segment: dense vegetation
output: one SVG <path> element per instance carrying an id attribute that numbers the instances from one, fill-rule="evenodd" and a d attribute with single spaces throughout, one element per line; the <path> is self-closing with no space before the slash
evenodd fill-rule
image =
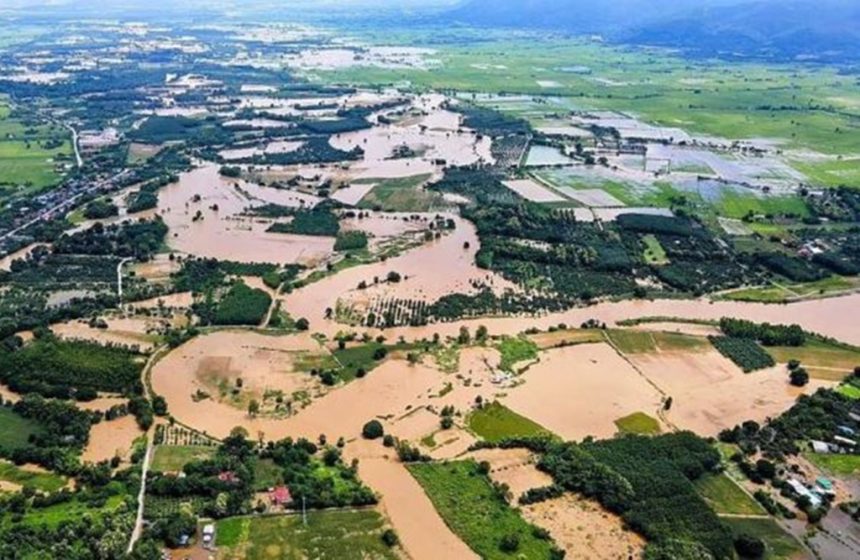
<path id="1" fill-rule="evenodd" d="M 325 204 L 321 204 L 311 209 L 303 210 L 296 210 L 291 221 L 287 223 L 274 223 L 267 231 L 279 233 L 289 233 L 302 235 L 321 236 L 328 236 L 332 237 L 337 236 L 340 229 L 337 215 L 334 214 L 330 205 Z"/>
<path id="2" fill-rule="evenodd" d="M 572 491 L 596 500 L 609 510 L 620 515 L 628 526 L 649 540 L 645 556 L 662 557 L 665 548 L 678 543 L 700 550 L 716 559 L 733 559 L 733 543 L 731 534 L 697 492 L 693 482 L 709 473 L 716 472 L 720 464 L 720 454 L 705 440 L 689 431 L 653 436 L 627 435 L 608 440 L 561 443 L 545 437 L 514 438 L 494 444 L 503 447 L 526 447 L 540 455 L 538 467 L 551 475 L 555 483 L 549 487 L 534 489 L 520 497 L 521 503 L 531 503 L 556 497 L 565 491 Z M 495 445 L 484 443 L 482 447 Z"/>
<path id="3" fill-rule="evenodd" d="M 90 400 L 96 397 L 98 391 L 132 394 L 140 390 L 141 361 L 131 352 L 121 348 L 103 346 L 92 342 L 74 341 L 63 341 L 47 335 L 12 351 L 0 352 L 0 380 L 14 391 L 22 394 L 37 393 L 47 397 L 64 398 L 75 398 L 79 400 Z"/>
<path id="4" fill-rule="evenodd" d="M 729 337 L 748 339 L 757 341 L 766 346 L 802 346 L 806 340 L 806 334 L 799 325 L 774 325 L 767 323 L 755 323 L 747 320 L 724 317 L 720 321 L 719 325 L 722 332 Z"/>
<path id="5" fill-rule="evenodd" d="M 219 325 L 259 325 L 267 313 L 272 301 L 271 296 L 263 290 L 248 287 L 244 282 L 237 281 L 230 288 L 220 299 L 215 307 L 214 314 L 211 318 L 211 323 Z"/>
<path id="6" fill-rule="evenodd" d="M 338 232 L 334 247 L 334 251 L 354 251 L 364 249 L 368 246 L 368 238 L 366 233 L 359 231 L 352 230 Z"/>

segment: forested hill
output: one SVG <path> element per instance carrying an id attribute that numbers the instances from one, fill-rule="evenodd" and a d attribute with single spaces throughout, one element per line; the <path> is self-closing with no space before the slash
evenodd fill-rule
<path id="1" fill-rule="evenodd" d="M 578 34 L 600 34 L 610 41 L 681 48 L 690 54 L 705 56 L 765 57 L 786 59 L 804 57 L 826 60 L 860 60 L 860 2 L 848 0 L 614 0 L 605 3 L 588 0 L 467 0 L 459 6 L 443 15 L 448 21 L 479 26 L 551 29 Z"/>

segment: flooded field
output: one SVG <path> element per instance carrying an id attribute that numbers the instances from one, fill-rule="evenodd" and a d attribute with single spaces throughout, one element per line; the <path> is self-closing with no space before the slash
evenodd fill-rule
<path id="1" fill-rule="evenodd" d="M 746 374 L 714 349 L 692 353 L 663 353 L 631 356 L 632 362 L 652 381 L 673 399 L 672 409 L 667 413 L 668 419 L 679 428 L 691 430 L 703 436 L 716 436 L 721 430 L 732 427 L 746 420 L 754 420 L 761 423 L 789 408 L 801 394 L 813 393 L 820 387 L 834 386 L 832 383 L 812 379 L 804 388 L 794 387 L 787 382 L 786 367 L 782 365 Z"/>
<path id="2" fill-rule="evenodd" d="M 509 188 L 524 198 L 534 202 L 564 202 L 566 199 L 547 188 L 532 180 L 514 180 L 502 182 Z"/>
<path id="3" fill-rule="evenodd" d="M 320 201 L 315 197 L 294 191 L 273 189 L 237 180 L 228 180 L 220 176 L 215 165 L 206 165 L 181 176 L 180 181 L 164 188 L 160 193 L 158 211 L 169 228 L 168 243 L 175 250 L 199 256 L 244 262 L 302 263 L 315 262 L 332 254 L 334 238 L 290 235 L 265 232 L 272 221 L 242 216 L 243 211 L 248 208 L 270 203 L 291 207 L 312 207 Z"/>
<path id="4" fill-rule="evenodd" d="M 470 130 L 460 128 L 461 116 L 441 107 L 448 100 L 442 95 L 425 95 L 413 99 L 406 110 L 398 109 L 398 114 L 410 115 L 392 124 L 378 124 L 372 128 L 338 135 L 329 142 L 336 148 L 347 152 L 359 146 L 364 150 L 363 159 L 351 165 L 357 178 L 386 178 L 412 176 L 424 173 L 434 174 L 445 165 L 468 165 L 481 162 L 490 163 L 494 161 L 490 152 L 491 138 L 480 137 Z M 402 153 L 395 156 L 396 150 Z"/>
<path id="5" fill-rule="evenodd" d="M 318 343 L 308 336 L 277 336 L 258 334 L 251 331 L 228 331 L 219 331 L 193 339 L 158 362 L 152 371 L 153 388 L 171 403 L 180 403 L 198 414 L 218 410 L 217 416 L 230 424 L 225 431 L 216 430 L 206 422 L 205 429 L 214 435 L 223 436 L 234 426 L 243 424 L 248 417 L 248 408 L 252 400 L 258 401 L 262 415 L 287 416 L 300 410 L 311 397 L 323 391 L 321 383 L 309 373 L 310 364 L 322 363 L 329 354 Z M 171 409 L 178 418 L 184 410 L 181 406 L 176 410 Z"/>
<path id="6" fill-rule="evenodd" d="M 632 531 L 625 528 L 620 518 L 604 510 L 597 503 L 571 495 L 566 495 L 562 497 L 536 504 L 525 506 L 521 510 L 525 519 L 536 525 L 548 530 L 558 545 L 567 552 L 566 558 L 580 560 L 614 560 L 622 558 L 638 558 L 642 553 L 646 543 L 644 539 Z"/>
<path id="7" fill-rule="evenodd" d="M 473 259 L 479 248 L 479 242 L 474 226 L 469 222 L 455 215 L 450 215 L 456 226 L 455 230 L 435 240 L 386 261 L 351 268 L 297 290 L 283 297 L 285 309 L 296 317 L 306 317 L 311 321 L 313 330 L 323 329 L 328 331 L 330 326 L 319 324 L 327 308 L 336 308 L 339 300 L 343 306 L 365 309 L 372 301 L 384 298 L 415 299 L 432 302 L 447 294 L 454 293 L 471 293 L 475 291 L 473 284 L 478 281 L 500 291 L 506 288 L 514 289 L 513 285 L 494 274 L 477 268 Z M 383 279 L 392 271 L 399 273 L 404 280 L 394 284 L 383 282 L 374 285 L 374 278 Z M 369 288 L 362 290 L 357 288 L 361 282 L 366 282 Z M 334 332 L 340 327 L 330 325 Z M 440 269 L 447 272 L 443 275 L 439 274 Z"/>
<path id="8" fill-rule="evenodd" d="M 134 440 L 144 433 L 139 428 L 133 415 L 127 415 L 110 421 L 103 421 L 92 426 L 88 444 L 81 455 L 82 461 L 95 462 L 109 460 L 116 456 L 124 460 L 128 460 Z"/>
<path id="9" fill-rule="evenodd" d="M 540 361 L 531 367 L 523 377 L 524 383 L 511 390 L 502 401 L 506 406 L 566 439 L 579 440 L 589 435 L 599 438 L 612 437 L 617 431 L 614 420 L 637 411 L 652 413 L 660 407 L 661 394 L 606 343 L 580 345 L 550 350 L 542 353 Z"/>

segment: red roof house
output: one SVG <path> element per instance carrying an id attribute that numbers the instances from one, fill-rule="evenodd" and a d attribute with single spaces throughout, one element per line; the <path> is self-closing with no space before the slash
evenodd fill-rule
<path id="1" fill-rule="evenodd" d="M 277 506 L 284 506 L 292 502 L 292 497 L 289 489 L 285 486 L 277 486 L 269 492 L 269 496 L 271 504 Z"/>

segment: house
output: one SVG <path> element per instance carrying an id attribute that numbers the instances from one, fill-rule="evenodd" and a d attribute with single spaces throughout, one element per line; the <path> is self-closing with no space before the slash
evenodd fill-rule
<path id="1" fill-rule="evenodd" d="M 822 502 L 821 498 L 815 493 L 808 489 L 803 483 L 796 479 L 788 479 L 786 482 L 798 496 L 806 497 L 811 505 L 816 508 L 820 506 Z"/>
<path id="2" fill-rule="evenodd" d="M 235 472 L 231 471 L 225 471 L 220 473 L 219 473 L 218 477 L 219 481 L 231 483 L 235 483 L 239 481 L 237 476 L 236 476 Z"/>
<path id="3" fill-rule="evenodd" d="M 839 435 L 835 435 L 833 440 L 843 446 L 852 448 L 856 447 L 857 443 L 853 440 Z"/>
<path id="4" fill-rule="evenodd" d="M 830 445 L 825 442 L 814 440 L 810 442 L 813 452 L 817 453 L 824 454 L 830 453 Z"/>
<path id="5" fill-rule="evenodd" d="M 816 486 L 822 493 L 827 494 L 834 494 L 833 483 L 829 479 L 822 477 L 816 478 Z"/>
<path id="6" fill-rule="evenodd" d="M 837 431 L 841 434 L 845 436 L 852 436 L 856 435 L 856 430 L 853 429 L 847 426 L 842 425 L 838 425 L 840 426 L 837 426 Z"/>
<path id="7" fill-rule="evenodd" d="M 293 499 L 289 490 L 286 486 L 278 486 L 270 490 L 269 495 L 269 499 L 272 506 L 280 506 L 282 507 L 292 503 Z"/>

